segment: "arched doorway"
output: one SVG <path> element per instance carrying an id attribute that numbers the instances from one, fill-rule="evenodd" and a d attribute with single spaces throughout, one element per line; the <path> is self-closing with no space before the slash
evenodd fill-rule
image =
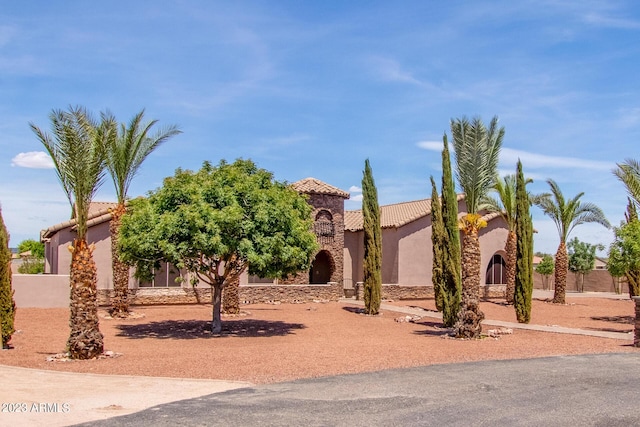
<path id="1" fill-rule="evenodd" d="M 494 254 L 488 266 L 486 273 L 486 285 L 499 284 L 506 284 L 507 281 L 506 276 L 506 263 L 503 257 L 499 254 Z"/>
<path id="2" fill-rule="evenodd" d="M 329 282 L 331 278 L 333 271 L 333 261 L 331 256 L 329 252 L 325 250 L 321 250 L 316 256 L 312 264 L 309 274 L 309 284 L 325 284 Z"/>

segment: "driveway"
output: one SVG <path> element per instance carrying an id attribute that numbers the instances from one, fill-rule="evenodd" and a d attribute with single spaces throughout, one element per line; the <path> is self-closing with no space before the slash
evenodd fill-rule
<path id="1" fill-rule="evenodd" d="M 492 361 L 441 365 L 330 377 L 243 388 L 160 405 L 140 412 L 103 421 L 81 424 L 88 426 L 300 426 L 523 426 L 621 426 L 640 425 L 640 353 L 555 357 L 525 360 Z"/>

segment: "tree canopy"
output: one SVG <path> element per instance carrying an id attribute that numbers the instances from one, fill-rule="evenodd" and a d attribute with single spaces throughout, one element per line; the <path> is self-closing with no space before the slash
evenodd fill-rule
<path id="1" fill-rule="evenodd" d="M 597 250 L 603 250 L 604 246 L 600 244 L 590 244 L 585 242 L 581 242 L 577 237 L 568 242 L 569 270 L 576 273 L 585 274 L 589 273 L 595 267 L 596 253 Z"/>
<path id="2" fill-rule="evenodd" d="M 553 257 L 548 254 L 543 254 L 542 258 L 539 264 L 535 267 L 535 271 L 540 274 L 544 276 L 550 276 L 554 271 L 554 264 Z"/>
<path id="3" fill-rule="evenodd" d="M 609 248 L 607 268 L 611 275 L 615 277 L 626 276 L 628 283 L 630 296 L 636 296 L 640 295 L 640 222 L 637 218 L 614 229 L 615 235 L 615 239 Z"/>
<path id="4" fill-rule="evenodd" d="M 25 253 L 26 252 L 30 252 L 32 257 L 40 259 L 40 258 L 44 258 L 44 243 L 40 242 L 33 239 L 27 239 L 20 242 L 17 249 L 19 254 Z"/>
<path id="5" fill-rule="evenodd" d="M 131 200 L 129 212 L 123 216 L 119 245 L 122 260 L 136 267 L 138 276 L 148 274 L 162 259 L 188 271 L 192 277 L 213 287 L 213 332 L 221 332 L 220 297 L 223 287 L 240 276 L 244 271 L 263 277 L 281 277 L 309 268 L 312 256 L 317 250 L 316 238 L 312 231 L 311 208 L 303 197 L 284 183 L 276 181 L 271 173 L 256 166 L 252 161 L 240 159 L 230 164 L 223 160 L 216 167 L 206 161 L 198 172 L 178 169 L 173 177 L 165 178 L 163 186 L 149 193 L 148 197 Z"/>

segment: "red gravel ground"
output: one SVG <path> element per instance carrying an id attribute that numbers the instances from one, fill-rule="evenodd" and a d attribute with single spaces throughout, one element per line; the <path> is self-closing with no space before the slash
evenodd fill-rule
<path id="1" fill-rule="evenodd" d="M 241 306 L 247 316 L 224 319 L 224 334 L 218 338 L 210 335 L 211 305 L 195 305 L 134 307 L 134 311 L 145 317 L 125 320 L 101 319 L 100 327 L 105 337 L 105 349 L 120 353 L 120 357 L 86 361 L 46 362 L 47 355 L 63 352 L 68 334 L 68 309 L 18 309 L 16 317 L 16 331 L 12 340 L 15 349 L 0 352 L 0 364 L 74 372 L 234 380 L 267 383 L 320 376 L 435 364 L 494 359 L 510 359 L 560 355 L 617 352 L 640 352 L 631 345 L 633 341 L 520 330 L 497 339 L 489 338 L 468 341 L 448 338 L 439 321 L 425 317 L 415 323 L 400 323 L 393 320 L 405 315 L 388 310 L 377 316 L 363 316 L 357 307 L 335 302 L 271 305 L 261 304 Z M 552 325 L 604 331 L 628 332 L 633 330 L 634 306 L 630 300 L 568 297 L 568 305 L 561 306 L 538 300 L 533 301 L 531 324 Z M 480 305 L 488 319 L 516 322 L 513 307 L 502 304 L 500 300 L 489 300 Z M 435 308 L 433 300 L 389 302 L 394 305 Z"/>

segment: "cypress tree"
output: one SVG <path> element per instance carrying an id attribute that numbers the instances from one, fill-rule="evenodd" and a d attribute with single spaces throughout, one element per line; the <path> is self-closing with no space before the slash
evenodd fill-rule
<path id="1" fill-rule="evenodd" d="M 9 236 L 3 220 L 1 210 L 0 211 L 0 316 L 2 343 L 2 349 L 12 348 L 9 344 L 12 335 L 15 331 L 14 327 L 15 311 L 16 307 L 13 297 L 14 292 L 11 283 L 12 279 L 11 264 L 11 252 L 8 246 L 9 240 Z"/>
<path id="2" fill-rule="evenodd" d="M 362 204 L 364 237 L 364 294 L 365 312 L 370 315 L 374 315 L 379 313 L 381 294 L 382 240 L 381 232 L 380 211 L 378 203 L 377 191 L 368 158 L 365 161 L 365 169 L 363 173 L 362 188 L 363 200 Z"/>
<path id="3" fill-rule="evenodd" d="M 431 206 L 432 242 L 432 252 L 433 256 L 432 269 L 432 282 L 434 290 L 434 295 L 436 307 L 438 311 L 443 311 L 444 284 L 443 275 L 443 253 L 444 251 L 443 242 L 445 231 L 440 201 L 434 179 L 432 175 L 430 178 L 432 186 Z"/>
<path id="4" fill-rule="evenodd" d="M 530 212 L 530 202 L 522 169 L 522 164 L 518 160 L 517 171 L 516 198 L 516 233 L 517 237 L 516 254 L 516 275 L 515 284 L 514 305 L 518 322 L 523 323 L 529 323 L 531 314 L 531 303 L 533 287 L 533 273 L 532 260 L 533 254 L 532 223 Z"/>
<path id="5" fill-rule="evenodd" d="M 458 202 L 453 179 L 448 142 L 446 133 L 443 137 L 442 166 L 442 199 L 441 206 L 445 232 L 443 238 L 443 284 L 444 291 L 443 322 L 446 327 L 453 327 L 456 321 L 460 303 L 462 287 L 461 270 L 461 257 L 460 234 L 458 224 Z"/>

